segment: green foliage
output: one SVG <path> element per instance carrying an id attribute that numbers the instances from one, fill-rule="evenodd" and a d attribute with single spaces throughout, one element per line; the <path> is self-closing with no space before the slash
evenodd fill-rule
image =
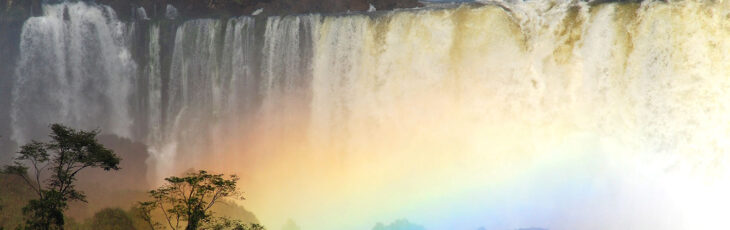
<path id="1" fill-rule="evenodd" d="M 59 191 L 51 190 L 42 190 L 42 196 L 38 199 L 30 200 L 27 206 L 22 209 L 26 219 L 26 229 L 63 229 L 64 221 L 63 210 L 67 208 L 66 198 L 64 199 Z"/>
<path id="2" fill-rule="evenodd" d="M 98 230 L 135 230 L 134 224 L 132 218 L 128 213 L 121 209 L 117 208 L 106 208 L 96 213 L 90 221 L 92 228 Z"/>
<path id="3" fill-rule="evenodd" d="M 226 217 L 213 217 L 206 220 L 201 228 L 208 230 L 224 230 L 228 229 L 235 230 L 265 230 L 264 226 L 254 223 L 246 224 L 238 220 L 234 220 Z"/>
<path id="4" fill-rule="evenodd" d="M 3 207 L 4 206 L 0 205 L 0 212 L 2 211 Z M 3 230 L 4 229 L 1 225 L 0 228 L 0 230 Z M 0 200 L 0 204 L 1 204 L 2 200 L 1 198 Z"/>
<path id="5" fill-rule="evenodd" d="M 188 173 L 181 177 L 174 177 L 165 178 L 166 184 L 159 188 L 148 192 L 154 200 L 145 202 L 140 202 L 138 208 L 141 212 L 140 217 L 146 221 L 151 229 L 156 229 L 160 224 L 153 221 L 151 212 L 158 209 L 163 215 L 167 225 L 172 229 L 182 229 L 181 227 L 184 221 L 186 230 L 205 229 L 264 229 L 259 225 L 244 225 L 239 222 L 230 220 L 226 218 L 214 218 L 211 208 L 218 201 L 225 198 L 242 199 L 237 191 L 236 186 L 238 179 L 237 175 L 232 175 L 226 178 L 223 174 L 211 174 L 206 171 L 202 170 L 194 173 Z"/>
<path id="6" fill-rule="evenodd" d="M 124 210 L 117 207 L 115 208 L 106 208 L 99 211 L 84 221 L 79 223 L 72 218 L 67 218 L 64 226 L 66 230 L 140 230 L 149 228 L 143 223 L 143 221 L 137 217 L 136 209 Z"/>
<path id="7" fill-rule="evenodd" d="M 27 206 L 22 209 L 26 219 L 26 229 L 63 229 L 64 223 L 63 213 L 68 207 L 68 201 L 86 201 L 84 192 L 75 189 L 76 175 L 82 170 L 88 168 L 101 168 L 105 170 L 118 170 L 120 159 L 113 152 L 97 142 L 96 136 L 100 131 L 78 131 L 59 124 L 52 124 L 51 141 L 47 143 L 34 141 L 21 147 L 19 155 L 13 165 L 5 166 L 1 173 L 19 176 L 33 191 L 37 195 L 37 199 L 30 200 Z M 33 171 L 32 176 L 28 172 L 31 167 Z M 48 178 L 44 177 L 44 173 L 49 173 Z"/>

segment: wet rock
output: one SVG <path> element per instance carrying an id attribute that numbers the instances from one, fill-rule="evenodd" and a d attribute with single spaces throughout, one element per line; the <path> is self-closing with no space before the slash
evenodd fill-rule
<path id="1" fill-rule="evenodd" d="M 231 17 L 246 15 L 251 15 L 259 9 L 264 9 L 260 12 L 263 16 L 294 14 L 319 13 L 364 12 L 369 10 L 371 6 L 379 10 L 389 10 L 401 8 L 410 8 L 423 6 L 416 0 L 85 0 L 94 3 L 108 5 L 116 11 L 118 17 L 123 20 L 133 20 L 139 18 L 140 9 L 144 10 L 146 18 L 155 19 L 164 19 L 169 13 L 169 6 L 174 7 L 181 18 L 208 18 Z M 41 13 L 41 0 L 0 0 L 0 18 L 5 17 L 22 18 L 23 21 L 29 15 L 37 15 Z M 59 2 L 63 0 L 45 0 L 46 3 Z"/>

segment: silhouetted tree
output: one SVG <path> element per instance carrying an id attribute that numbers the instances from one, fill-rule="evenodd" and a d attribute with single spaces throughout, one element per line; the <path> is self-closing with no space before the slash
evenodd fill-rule
<path id="1" fill-rule="evenodd" d="M 124 210 L 117 208 L 106 208 L 96 213 L 93 217 L 90 222 L 91 226 L 94 230 L 133 230 L 135 229 L 133 221 L 131 217 Z"/>
<path id="2" fill-rule="evenodd" d="M 2 211 L 3 207 L 4 206 L 0 205 L 0 213 Z M 0 230 L 3 230 L 5 228 L 2 226 L 0 226 Z M 0 202 L 2 202 L 2 199 L 0 199 Z"/>
<path id="3" fill-rule="evenodd" d="M 235 174 L 225 178 L 223 174 L 211 174 L 201 169 L 199 172 L 187 173 L 182 177 L 174 177 L 165 178 L 166 184 L 157 189 L 149 191 L 152 201 L 140 202 L 139 207 L 141 218 L 145 220 L 152 229 L 156 229 L 159 224 L 153 221 L 151 213 L 154 210 L 159 210 L 163 215 L 168 226 L 172 229 L 181 229 L 181 225 L 185 224 L 185 230 L 194 230 L 202 228 L 209 229 L 216 229 L 259 230 L 264 228 L 257 224 L 246 225 L 234 220 L 222 217 L 214 217 L 211 208 L 217 201 L 227 198 L 238 199 L 244 199 L 240 195 L 236 188 L 236 184 L 239 179 Z"/>
<path id="4" fill-rule="evenodd" d="M 3 207 L 2 203 L 2 199 L 0 197 L 0 213 L 2 211 Z M 3 226 L 0 226 L 0 230 L 3 230 L 4 229 Z"/>
<path id="5" fill-rule="evenodd" d="M 88 131 L 81 131 L 69 128 L 59 124 L 52 124 L 51 141 L 46 143 L 35 141 L 20 147 L 19 155 L 13 165 L 4 166 L 3 173 L 20 176 L 39 198 L 28 201 L 28 205 L 23 208 L 23 212 L 26 217 L 26 229 L 63 229 L 64 223 L 64 217 L 63 213 L 67 208 L 68 201 L 79 201 L 86 202 L 85 195 L 82 191 L 76 190 L 74 183 L 79 172 L 87 168 L 101 168 L 105 170 L 118 170 L 120 158 L 111 150 L 98 143 L 96 137 L 99 132 L 98 130 Z M 27 174 L 30 166 L 33 170 L 33 175 Z M 46 178 L 43 173 L 51 173 Z"/>
<path id="6" fill-rule="evenodd" d="M 238 220 L 234 220 L 226 217 L 212 217 L 206 220 L 204 224 L 203 229 L 210 230 L 226 230 L 230 229 L 231 230 L 265 230 L 264 226 L 254 223 L 246 224 Z"/>
<path id="7" fill-rule="evenodd" d="M 150 201 L 151 202 L 141 202 L 136 206 L 132 208 L 133 212 L 147 224 L 149 228 L 153 230 L 158 229 L 162 229 L 163 225 L 159 223 L 154 221 L 152 216 L 152 212 L 157 206 L 155 203 Z"/>

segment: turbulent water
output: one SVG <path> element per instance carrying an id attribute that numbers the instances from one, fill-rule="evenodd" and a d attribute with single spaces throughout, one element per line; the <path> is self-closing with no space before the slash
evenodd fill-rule
<path id="1" fill-rule="evenodd" d="M 728 205 L 730 134 L 730 7 L 721 1 L 707 2 L 590 3 L 575 1 L 505 2 L 363 14 L 326 15 L 120 22 L 110 8 L 77 3 L 44 6 L 44 15 L 31 18 L 24 24 L 12 88 L 11 138 L 20 144 L 45 135 L 48 123 L 59 122 L 81 128 L 93 128 L 148 144 L 154 180 L 195 166 L 242 174 L 248 205 L 263 221 L 276 227 L 290 217 L 308 229 L 366 229 L 376 222 L 405 218 L 433 229 L 510 229 L 533 226 L 561 229 L 700 229 L 725 227 L 722 214 Z"/>

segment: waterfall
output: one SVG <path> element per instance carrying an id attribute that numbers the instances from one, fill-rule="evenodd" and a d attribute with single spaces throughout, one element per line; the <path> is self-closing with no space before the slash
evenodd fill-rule
<path id="1" fill-rule="evenodd" d="M 13 132 L 13 139 L 20 143 L 26 143 L 32 138 L 44 136 L 50 123 L 61 123 L 76 127 L 89 129 L 98 128 L 125 137 L 131 137 L 130 127 L 133 122 L 129 113 L 129 98 L 136 67 L 126 46 L 126 25 L 117 20 L 113 10 L 109 7 L 89 6 L 83 3 L 44 5 L 44 16 L 30 18 L 24 25 L 21 36 L 20 55 L 16 69 L 16 76 L 12 93 L 13 101 L 10 109 Z"/>
<path id="2" fill-rule="evenodd" d="M 22 144 L 46 134 L 48 123 L 58 122 L 79 128 L 100 128 L 103 132 L 142 141 L 149 146 L 153 181 L 193 167 L 241 174 L 248 205 L 264 223 L 283 223 L 290 217 L 308 229 L 367 229 L 377 222 L 405 218 L 433 229 L 512 229 L 538 225 L 553 229 L 702 229 L 723 226 L 722 207 L 729 205 L 730 157 L 730 63 L 730 6 L 723 2 L 678 2 L 608 3 L 557 1 L 498 1 L 385 12 L 182 20 L 175 17 L 154 21 L 119 22 L 110 8 L 78 2 L 44 6 L 44 15 L 28 19 L 23 28 L 10 105 L 12 140 Z"/>

